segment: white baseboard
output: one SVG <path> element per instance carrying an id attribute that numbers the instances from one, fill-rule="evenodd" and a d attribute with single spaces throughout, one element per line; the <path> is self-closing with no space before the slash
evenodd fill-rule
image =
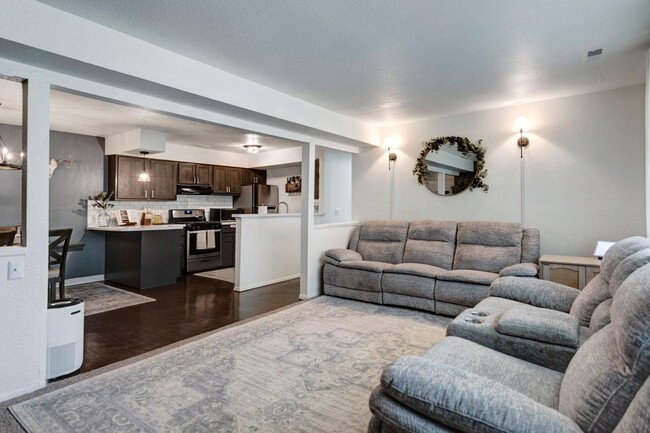
<path id="1" fill-rule="evenodd" d="M 46 385 L 44 384 L 40 385 L 34 385 L 16 390 L 11 391 L 7 393 L 0 394 L 0 402 L 8 401 L 12 399 L 32 392 L 42 388 Z"/>
<path id="2" fill-rule="evenodd" d="M 238 286 L 234 287 L 233 291 L 240 292 L 245 291 L 281 282 L 301 277 L 300 274 L 291 275 L 282 277 L 276 279 L 259 282 L 251 284 L 247 286 Z"/>
<path id="3" fill-rule="evenodd" d="M 72 278 L 69 279 L 67 277 L 65 281 L 66 286 L 70 286 L 74 285 L 83 284 L 102 281 L 104 280 L 104 274 L 100 274 L 96 275 L 82 277 Z"/>
<path id="4" fill-rule="evenodd" d="M 305 295 L 301 293 L 300 295 L 299 293 L 299 299 L 302 300 L 307 300 L 315 298 L 322 295 L 322 293 L 320 293 L 316 295 L 311 296 Z"/>

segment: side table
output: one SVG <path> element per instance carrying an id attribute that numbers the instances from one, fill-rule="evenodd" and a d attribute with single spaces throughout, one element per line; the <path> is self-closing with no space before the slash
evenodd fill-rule
<path id="1" fill-rule="evenodd" d="M 541 278 L 545 280 L 549 280 L 582 290 L 590 280 L 596 276 L 600 271 L 600 260 L 589 257 L 561 256 L 555 255 L 543 255 L 539 261 L 541 272 Z"/>

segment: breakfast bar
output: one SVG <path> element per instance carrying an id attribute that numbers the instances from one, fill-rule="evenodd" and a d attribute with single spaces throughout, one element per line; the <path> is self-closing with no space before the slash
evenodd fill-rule
<path id="1" fill-rule="evenodd" d="M 105 232 L 105 268 L 104 277 L 106 281 L 124 285 L 138 289 L 144 289 L 174 284 L 181 273 L 181 246 L 184 224 L 165 224 L 163 225 L 141 226 L 88 227 L 88 230 Z"/>

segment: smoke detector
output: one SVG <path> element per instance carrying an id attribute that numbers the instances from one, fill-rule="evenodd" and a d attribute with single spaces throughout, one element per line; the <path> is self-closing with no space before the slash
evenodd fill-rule
<path id="1" fill-rule="evenodd" d="M 584 58 L 584 62 L 590 62 L 598 60 L 602 58 L 604 54 L 604 52 L 603 48 L 596 48 L 598 49 L 589 50 L 585 52 Z"/>

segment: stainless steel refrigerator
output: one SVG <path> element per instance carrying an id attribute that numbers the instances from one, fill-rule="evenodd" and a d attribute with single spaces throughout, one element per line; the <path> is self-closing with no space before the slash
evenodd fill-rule
<path id="1" fill-rule="evenodd" d="M 235 201 L 233 207 L 242 209 L 244 213 L 258 213 L 257 206 L 267 206 L 269 212 L 273 213 L 276 212 L 279 199 L 278 198 L 278 187 L 274 185 L 251 184 L 253 185 L 241 185 L 241 195 Z"/>

